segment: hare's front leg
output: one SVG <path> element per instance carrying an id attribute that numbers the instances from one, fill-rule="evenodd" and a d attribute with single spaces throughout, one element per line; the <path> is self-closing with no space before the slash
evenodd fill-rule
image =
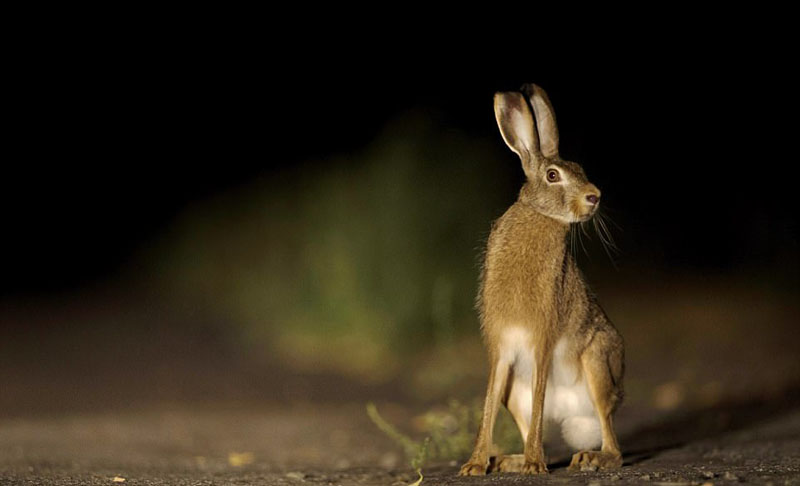
<path id="1" fill-rule="evenodd" d="M 469 460 L 461 468 L 459 474 L 463 476 L 482 475 L 486 474 L 489 463 L 489 451 L 492 441 L 492 434 L 499 405 L 505 390 L 510 367 L 509 362 L 492 357 L 493 361 L 489 376 L 489 380 L 481 422 L 474 450 Z"/>
<path id="2" fill-rule="evenodd" d="M 543 412 L 546 386 L 552 360 L 552 348 L 546 345 L 540 348 L 541 352 L 536 354 L 536 368 L 533 374 L 532 393 L 532 417 L 524 451 L 525 461 L 522 471 L 523 474 L 540 474 L 548 472 L 545 460 L 543 446 Z"/>
<path id="3" fill-rule="evenodd" d="M 604 331 L 599 331 L 595 336 L 590 345 L 581 357 L 582 366 L 586 381 L 601 425 L 602 441 L 601 451 L 582 451 L 575 454 L 572 459 L 569 470 L 583 470 L 614 469 L 622 466 L 622 456 L 613 426 L 613 414 L 622 397 L 623 351 L 622 342 L 618 335 Z"/>

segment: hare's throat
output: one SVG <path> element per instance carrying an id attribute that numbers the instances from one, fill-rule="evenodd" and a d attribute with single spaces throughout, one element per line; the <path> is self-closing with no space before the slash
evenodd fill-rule
<path id="1" fill-rule="evenodd" d="M 542 233 L 551 234 L 555 236 L 566 236 L 572 223 L 557 216 L 550 215 L 541 208 L 536 206 L 534 202 L 520 199 L 518 202 L 525 210 L 525 212 L 531 223 Z"/>
<path id="2" fill-rule="evenodd" d="M 520 191 L 517 201 L 517 203 L 538 216 L 543 223 L 536 223 L 546 225 L 551 222 L 560 225 L 565 233 L 568 231 L 570 224 L 574 222 L 559 215 L 554 213 L 548 208 L 538 203 L 534 193 L 534 189 L 530 184 L 526 182 Z"/>

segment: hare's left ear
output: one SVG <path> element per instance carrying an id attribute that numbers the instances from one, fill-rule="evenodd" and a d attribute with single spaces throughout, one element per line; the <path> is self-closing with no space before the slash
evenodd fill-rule
<path id="1" fill-rule="evenodd" d="M 554 157 L 558 155 L 559 135 L 554 112 L 552 105 L 547 95 L 543 89 L 534 83 L 529 83 L 522 86 L 521 90 L 529 99 L 534 112 L 540 147 L 540 152 L 546 157 Z"/>

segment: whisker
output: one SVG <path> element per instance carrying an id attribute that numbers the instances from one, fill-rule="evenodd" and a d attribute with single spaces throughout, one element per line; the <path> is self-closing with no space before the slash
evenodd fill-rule
<path id="1" fill-rule="evenodd" d="M 615 248 L 613 241 L 611 241 L 608 235 L 607 230 L 602 220 L 598 218 L 598 229 L 599 229 L 598 233 L 604 246 L 610 249 Z"/>
<path id="2" fill-rule="evenodd" d="M 578 240 L 583 250 L 584 254 L 589 258 L 589 254 L 583 242 L 583 240 L 581 236 L 581 233 L 578 233 Z M 582 233 L 585 233 L 585 229 L 581 223 L 580 228 L 581 226 Z"/>
<path id="3" fill-rule="evenodd" d="M 616 244 L 611 234 L 611 233 L 606 224 L 602 215 L 599 219 L 599 224 L 605 234 L 605 235 L 610 247 L 616 251 L 620 251 Z"/>
<path id="4" fill-rule="evenodd" d="M 600 229 L 598 223 L 599 217 L 598 219 L 599 214 L 592 219 L 593 223 L 593 227 L 595 232 L 598 236 L 601 244 L 602 246 L 606 246 Z"/>
<path id="5" fill-rule="evenodd" d="M 618 230 L 623 231 L 622 227 L 618 224 L 611 217 L 609 213 L 616 212 L 606 205 L 598 209 L 600 210 L 597 213 L 602 215 L 602 217 L 614 225 Z"/>
<path id="6" fill-rule="evenodd" d="M 593 219 L 594 228 L 600 240 L 601 245 L 615 269 L 617 268 L 613 253 L 612 252 L 618 253 L 619 251 L 610 234 L 602 218 L 603 218 L 599 211 Z"/>
<path id="7" fill-rule="evenodd" d="M 585 236 L 590 239 L 591 239 L 589 234 L 587 230 L 586 231 L 586 227 L 585 223 L 587 222 L 581 222 L 580 225 L 581 230 L 584 236 Z"/>

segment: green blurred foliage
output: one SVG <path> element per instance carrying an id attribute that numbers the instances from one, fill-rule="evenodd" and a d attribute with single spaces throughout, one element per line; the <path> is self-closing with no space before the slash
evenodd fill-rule
<path id="1" fill-rule="evenodd" d="M 474 400 L 468 405 L 452 398 L 446 407 L 440 407 L 429 410 L 415 419 L 416 429 L 424 438 L 417 440 L 411 438 L 381 416 L 373 402 L 367 403 L 367 414 L 378 428 L 401 447 L 413 469 L 417 469 L 425 465 L 426 461 L 459 460 L 463 461 L 469 456 L 473 449 L 482 414 L 482 401 Z M 504 454 L 519 453 L 524 449 L 521 436 L 509 413 L 504 408 L 499 411 L 493 434 L 492 454 Z"/>
<path id="2" fill-rule="evenodd" d="M 188 209 L 159 246 L 157 262 L 166 293 L 230 321 L 241 344 L 304 368 L 329 369 L 374 380 L 394 376 L 405 355 L 422 344 L 449 345 L 465 330 L 475 334 L 478 322 L 473 307 L 482 249 L 492 221 L 512 202 L 519 181 L 507 179 L 511 171 L 497 170 L 496 165 L 515 161 L 510 155 L 503 159 L 499 141 L 474 139 L 450 129 L 427 114 L 411 113 L 389 125 L 373 144 L 357 153 L 304 163 Z"/>

